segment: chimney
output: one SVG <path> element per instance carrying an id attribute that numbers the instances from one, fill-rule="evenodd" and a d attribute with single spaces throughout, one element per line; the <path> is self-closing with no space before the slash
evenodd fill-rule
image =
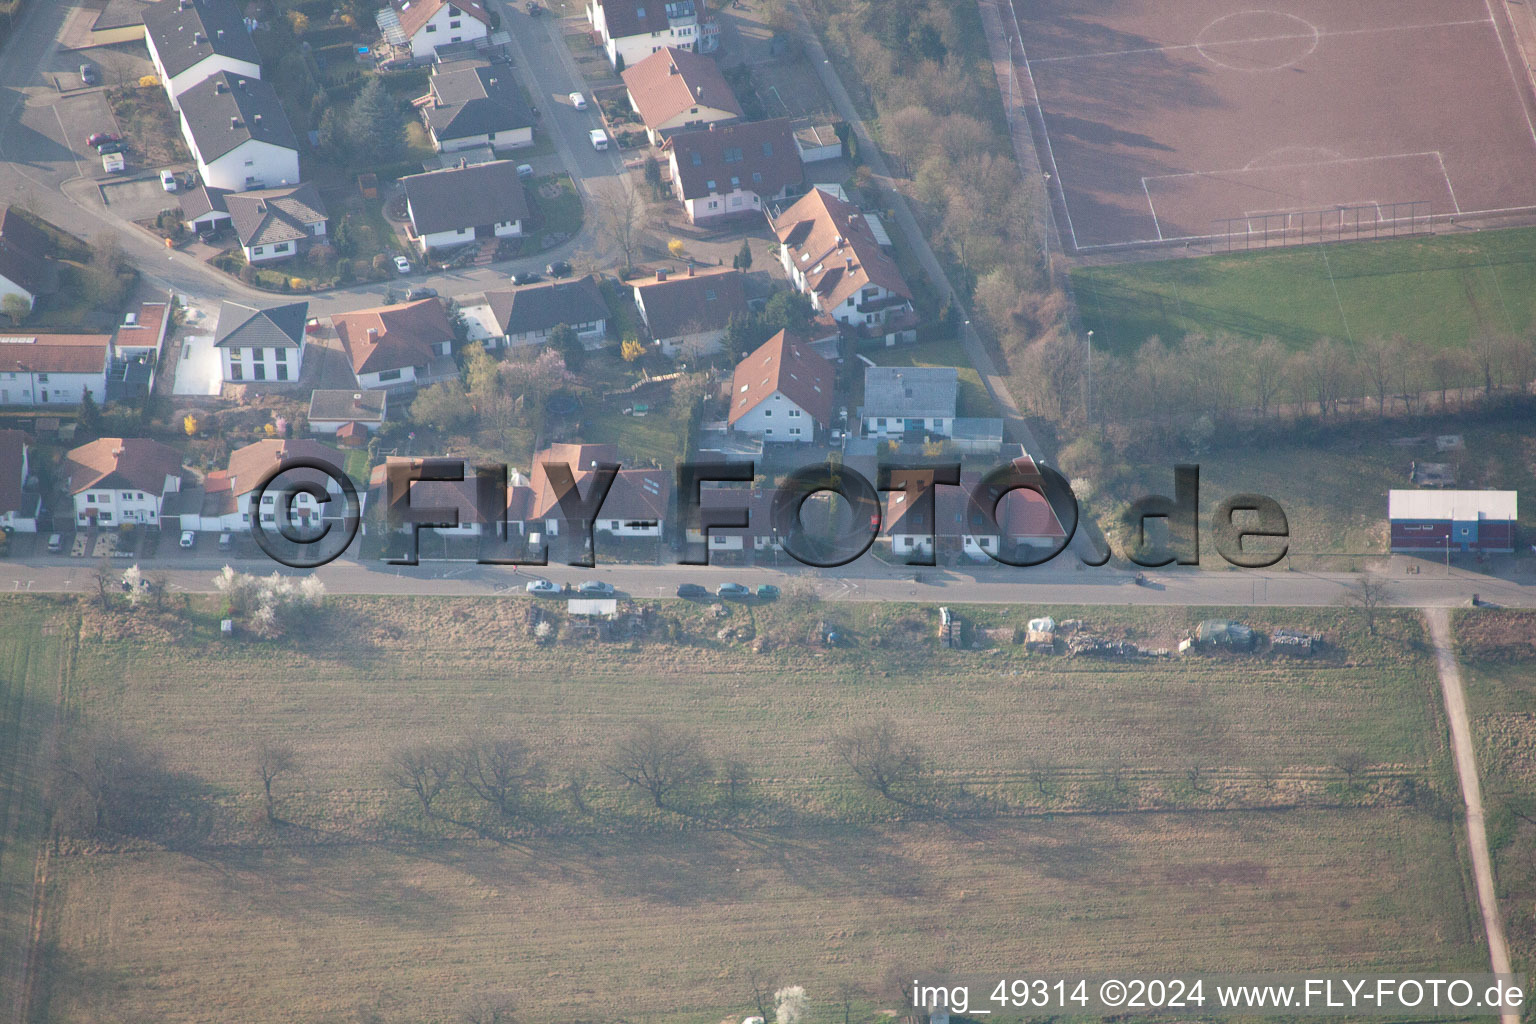
<path id="1" fill-rule="evenodd" d="M 224 29 L 221 28 L 216 30 L 217 37 L 222 39 L 224 35 Z"/>
<path id="2" fill-rule="evenodd" d="M 220 80 L 216 81 L 215 88 L 216 94 L 223 94 L 227 92 L 227 85 L 224 81 Z"/>
<path id="3" fill-rule="evenodd" d="M 253 115 L 253 120 L 256 125 L 260 125 L 262 121 L 262 113 L 257 113 Z"/>
<path id="4" fill-rule="evenodd" d="M 703 90 L 702 85 L 696 85 L 694 88 L 695 98 L 698 100 L 702 100 L 702 96 Z"/>
<path id="5" fill-rule="evenodd" d="M 695 276 L 695 270 L 694 266 L 690 263 L 687 267 L 686 272 L 687 277 L 691 278 Z"/>
<path id="6" fill-rule="evenodd" d="M 665 282 L 667 279 L 668 271 L 664 269 L 658 269 L 656 273 L 656 282 Z"/>
<path id="7" fill-rule="evenodd" d="M 467 158 L 461 157 L 458 164 L 459 169 L 467 169 Z"/>
<path id="8" fill-rule="evenodd" d="M 672 76 L 681 75 L 681 70 L 676 64 L 670 64 L 668 70 L 668 75 Z"/>
<path id="9" fill-rule="evenodd" d="M 376 343 L 379 335 L 377 328 L 369 327 L 367 332 L 368 339 L 370 343 Z"/>
<path id="10" fill-rule="evenodd" d="M 855 227 L 857 214 L 849 213 L 847 220 L 848 226 L 850 229 Z"/>
<path id="11" fill-rule="evenodd" d="M 846 270 L 851 273 L 854 266 L 854 259 L 850 256 L 845 259 L 846 266 Z"/>
<path id="12" fill-rule="evenodd" d="M 194 45 L 201 45 L 205 40 L 205 35 L 200 31 L 195 31 L 193 37 Z"/>
<path id="13" fill-rule="evenodd" d="M 231 116 L 230 121 L 230 126 L 231 130 L 238 130 L 241 126 L 240 119 L 236 116 Z"/>

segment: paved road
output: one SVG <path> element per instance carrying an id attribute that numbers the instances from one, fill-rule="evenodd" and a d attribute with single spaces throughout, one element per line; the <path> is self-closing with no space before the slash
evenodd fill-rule
<path id="1" fill-rule="evenodd" d="M 256 290 L 184 253 L 172 251 L 101 203 L 97 182 L 101 170 L 93 155 L 76 153 L 65 125 L 76 127 L 67 107 L 89 93 L 62 97 L 45 76 L 79 64 L 82 57 L 59 48 L 58 36 L 73 7 L 68 3 L 30 3 L 0 55 L 0 203 L 19 203 L 59 226 L 88 240 L 109 229 L 117 234 L 127 257 L 140 269 L 146 288 L 172 292 L 208 303 L 231 297 L 259 302 L 275 302 L 274 294 Z M 600 124 L 595 112 L 578 113 L 571 108 L 566 94 L 584 86 L 560 34 L 560 18 L 545 17 L 538 23 L 508 6 L 504 13 L 523 80 L 556 86 L 536 100 L 544 113 L 544 128 L 554 127 L 557 153 L 579 180 L 612 178 L 623 169 L 616 150 L 601 154 L 592 149 L 585 133 Z M 585 226 L 581 234 L 549 252 L 487 267 L 409 276 L 317 294 L 309 298 L 312 314 L 319 316 L 381 303 L 387 291 L 429 285 L 445 296 L 466 294 L 505 284 L 507 272 L 541 267 L 552 258 L 569 258 L 582 269 L 613 265 L 613 250 Z"/>
<path id="2" fill-rule="evenodd" d="M 1492 971 L 1497 974 L 1511 974 L 1510 957 L 1500 912 L 1487 840 L 1479 777 L 1464 688 L 1456 657 L 1447 614 L 1443 607 L 1426 609 L 1425 613 L 1435 650 L 1438 673 L 1444 697 L 1456 766 L 1466 809 L 1466 826 L 1479 903 L 1489 946 Z M 1502 1024 L 1519 1024 L 1520 1013 L 1502 1014 Z"/>
<path id="3" fill-rule="evenodd" d="M 1148 573 L 1149 586 L 1137 585 L 1130 573 L 1106 567 L 1074 569 L 1070 553 L 1057 564 L 1025 570 L 993 565 L 974 568 L 919 568 L 891 566 L 869 556 L 837 570 L 809 570 L 786 559 L 783 568 L 661 565 L 622 565 L 601 563 L 594 570 L 559 565 L 521 568 L 482 566 L 469 562 L 427 561 L 416 567 L 399 567 L 344 558 L 316 571 L 333 594 L 492 595 L 520 589 L 533 577 L 574 584 L 591 579 L 609 581 L 621 592 L 634 597 L 667 597 L 685 581 L 713 587 L 726 579 L 746 584 L 809 585 L 827 601 L 902 601 L 955 604 L 965 603 L 1196 606 L 1326 606 L 1338 603 L 1358 578 L 1354 575 L 1275 571 L 1181 571 Z M 1402 607 L 1465 607 L 1476 592 L 1484 602 L 1509 607 L 1536 608 L 1536 585 L 1460 571 L 1436 571 L 1389 580 L 1386 603 Z M 95 588 L 96 561 L 55 555 L 0 563 L 0 591 L 89 592 Z M 189 592 L 211 592 L 213 576 L 226 559 L 197 552 L 188 558 L 178 553 L 142 563 L 142 568 L 166 572 L 175 588 Z M 260 557 L 233 563 L 250 573 L 293 572 Z M 435 540 L 424 534 L 421 551 L 431 554 Z"/>

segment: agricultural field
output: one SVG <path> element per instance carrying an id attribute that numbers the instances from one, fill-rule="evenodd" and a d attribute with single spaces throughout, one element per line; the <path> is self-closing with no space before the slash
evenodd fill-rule
<path id="1" fill-rule="evenodd" d="M 1124 356 L 1153 335 L 1174 343 L 1188 332 L 1227 333 L 1251 339 L 1273 336 L 1289 348 L 1300 349 L 1325 336 L 1347 345 L 1361 339 L 1401 334 L 1436 348 L 1460 347 L 1479 332 L 1527 334 L 1536 316 L 1536 229 L 1512 229 L 1471 234 L 1323 245 L 1077 269 L 1071 276 L 1086 328 L 1094 331 L 1095 345 Z"/>
<path id="2" fill-rule="evenodd" d="M 1536 965 L 1536 614 L 1494 610 L 1461 613 L 1455 622 L 1482 782 L 1490 845 L 1505 924 L 1515 970 L 1530 973 Z"/>
<path id="3" fill-rule="evenodd" d="M 1210 610 L 957 608 L 980 651 L 939 649 L 933 609 L 894 605 L 824 606 L 792 594 L 773 606 L 736 606 L 722 619 L 705 606 L 656 606 L 647 633 L 627 642 L 574 641 L 531 636 L 524 600 L 334 599 L 306 629 L 279 642 L 220 641 L 211 600 L 134 613 L 74 604 L 80 632 L 60 690 L 68 706 L 155 751 L 177 804 L 164 829 L 63 844 L 47 876 L 41 1017 L 69 1022 L 113 1014 L 156 1019 L 456 1020 L 453 1007 L 484 992 L 513 990 L 523 1016 L 678 1020 L 749 1011 L 753 979 L 806 985 L 828 1016 L 835 987 L 849 981 L 865 1016 L 891 1004 L 879 981 L 888 969 L 1187 967 L 1234 971 L 1324 965 L 1384 970 L 1475 965 L 1482 946 L 1466 900 L 1437 692 L 1416 617 L 1383 615 L 1373 639 L 1349 612 L 1276 610 L 1244 617 L 1257 627 L 1320 630 L 1332 643 L 1314 659 L 1207 656 L 1119 663 L 1026 654 L 1014 631 L 1044 610 L 1106 635 L 1169 648 Z M 515 821 L 498 820 L 466 794 L 447 793 L 429 818 L 384 776 L 390 752 L 412 743 L 457 742 L 481 729 L 521 737 L 544 771 Z M 607 768 L 624 730 L 647 721 L 698 733 L 717 773 L 663 810 L 623 788 Z M 834 732 L 880 717 L 920 744 L 933 768 L 923 784 L 888 800 L 854 783 L 828 749 Z M 274 738 L 291 744 L 300 770 L 276 786 L 276 824 L 266 823 L 252 748 Z M 824 650 L 806 638 L 833 625 L 852 646 Z M 44 620 L 31 610 L 16 634 L 35 644 Z"/>

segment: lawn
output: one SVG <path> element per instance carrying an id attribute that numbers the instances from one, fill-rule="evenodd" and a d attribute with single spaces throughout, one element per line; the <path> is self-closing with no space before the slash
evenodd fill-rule
<path id="1" fill-rule="evenodd" d="M 526 193 L 530 208 L 530 227 L 537 232 L 540 248 L 547 248 L 559 242 L 549 240 L 553 235 L 561 240 L 574 236 L 580 230 L 584 219 L 581 200 L 569 175 L 561 173 L 533 179 L 527 183 Z"/>
<path id="2" fill-rule="evenodd" d="M 1536 613 L 1488 610 L 1458 613 L 1455 624 L 1467 688 L 1469 706 L 1482 781 L 1489 836 L 1501 906 L 1515 969 L 1529 974 L 1536 963 L 1536 833 Z"/>
<path id="3" fill-rule="evenodd" d="M 1225 332 L 1256 339 L 1271 334 L 1289 347 L 1300 349 L 1325 335 L 1344 343 L 1400 334 L 1441 347 L 1459 347 L 1479 332 L 1526 333 L 1536 318 L 1536 229 L 1526 228 L 1420 238 L 1305 246 L 1248 253 L 1080 268 L 1071 275 L 1086 328 L 1095 331 L 1095 343 L 1123 355 L 1154 335 L 1173 342 L 1192 331 Z"/>
<path id="4" fill-rule="evenodd" d="M 190 155 L 180 135 L 178 118 L 162 88 L 157 84 L 149 87 L 127 86 L 109 89 L 106 94 L 114 115 L 124 134 L 131 163 L 140 167 L 154 168 L 190 160 Z"/>
<path id="5" fill-rule="evenodd" d="M 971 367 L 959 339 L 926 342 L 921 344 L 871 350 L 865 354 L 877 364 L 885 366 L 950 366 L 958 368 L 959 392 L 957 415 L 961 417 L 996 417 L 999 413 L 987 393 L 978 371 Z"/>
<path id="6" fill-rule="evenodd" d="M 990 655 L 939 649 L 933 609 L 893 604 L 805 606 L 789 595 L 780 604 L 735 607 L 724 624 L 773 641 L 759 654 L 746 639 L 716 639 L 722 624 L 705 606 L 666 605 L 687 643 L 537 644 L 518 599 L 336 598 L 302 633 L 277 644 L 219 640 L 212 600 L 188 616 L 102 615 L 88 604 L 62 686 L 88 717 L 111 721 L 165 754 L 167 769 L 197 779 L 200 836 L 185 847 L 146 843 L 70 845 L 52 864 L 48 895 L 49 982 L 38 1019 L 84 1021 L 111 1012 L 136 1019 L 329 1020 L 376 1009 L 387 1020 L 450 1019 L 467 997 L 511 988 L 526 1019 L 715 1020 L 748 1012 L 751 969 L 773 984 L 805 984 L 827 1020 L 836 983 L 875 984 L 889 968 L 1108 970 L 1448 969 L 1477 963 L 1482 952 L 1464 895 L 1455 824 L 1406 794 L 1450 788 L 1434 680 L 1415 615 L 1388 614 L 1372 639 L 1355 616 L 1334 610 L 1271 610 L 1246 616 L 1254 625 L 1324 630 L 1334 649 L 1310 662 L 1204 657 L 1133 665 L 1040 657 L 999 638 Z M 539 827 L 481 831 L 460 803 L 428 821 L 381 781 L 384 756 L 402 744 L 458 739 L 477 729 L 514 731 L 547 763 L 548 807 L 571 805 Z M 723 821 L 703 801 L 686 813 L 659 811 L 623 794 L 605 769 L 614 736 L 638 720 L 698 730 L 711 753 L 743 760 L 751 772 L 741 818 Z M 831 732 L 872 716 L 889 716 L 920 738 L 935 763 L 934 786 L 964 812 L 946 819 L 853 789 L 826 748 Z M 1095 630 L 1167 646 L 1211 609 L 960 608 L 966 622 L 1002 636 L 1040 612 L 1086 619 Z M 282 828 L 263 827 L 250 747 L 262 736 L 291 741 L 303 771 L 277 788 Z M 834 623 L 856 646 L 823 653 L 804 643 L 816 621 Z M 1370 766 L 1350 785 L 1333 766 L 1340 750 L 1359 751 Z M 1123 814 L 1089 813 L 1113 786 Z M 1050 766 L 1044 794 L 1031 776 L 1036 763 Z M 866 1009 L 892 1005 L 884 995 L 863 994 Z"/>

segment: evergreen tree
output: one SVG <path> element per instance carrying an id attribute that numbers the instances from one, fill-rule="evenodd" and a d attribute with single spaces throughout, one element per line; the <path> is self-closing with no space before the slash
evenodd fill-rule
<path id="1" fill-rule="evenodd" d="M 405 125 L 398 102 L 391 96 L 379 78 L 374 77 L 365 85 L 352 105 L 347 124 L 347 135 L 351 146 L 362 156 L 373 161 L 386 162 L 397 159 L 405 146 Z"/>
<path id="2" fill-rule="evenodd" d="M 89 390 L 85 389 L 83 393 L 77 412 L 77 429 L 93 438 L 100 437 L 102 420 L 100 411 Z"/>
<path id="3" fill-rule="evenodd" d="M 572 372 L 579 372 L 584 364 L 586 353 L 575 330 L 568 325 L 560 324 L 550 332 L 548 342 L 549 348 L 560 353 L 564 359 L 566 368 Z"/>
<path id="4" fill-rule="evenodd" d="M 737 270 L 746 271 L 750 269 L 752 265 L 753 258 L 750 246 L 748 240 L 744 239 L 738 252 L 733 260 L 733 265 Z"/>

